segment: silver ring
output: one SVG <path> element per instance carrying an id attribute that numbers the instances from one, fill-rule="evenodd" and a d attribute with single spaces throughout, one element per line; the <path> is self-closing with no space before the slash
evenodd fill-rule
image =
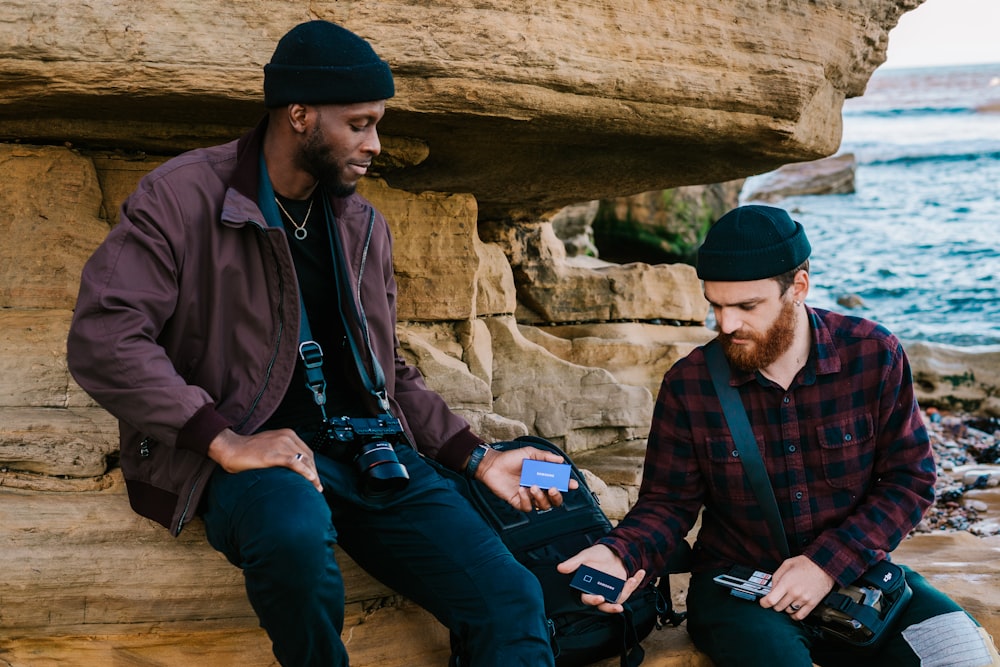
<path id="1" fill-rule="evenodd" d="M 801 609 L 801 605 L 796 604 L 792 604 L 791 603 L 790 608 L 793 611 L 797 611 Z"/>
<path id="2" fill-rule="evenodd" d="M 301 460 L 303 458 L 303 454 L 301 453 L 297 453 L 294 458 L 297 461 Z"/>

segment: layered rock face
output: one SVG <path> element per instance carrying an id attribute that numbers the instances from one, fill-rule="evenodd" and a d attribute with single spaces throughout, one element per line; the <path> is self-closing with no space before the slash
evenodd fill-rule
<path id="1" fill-rule="evenodd" d="M 195 520 L 177 540 L 129 510 L 117 465 L 116 423 L 73 383 L 65 367 L 65 339 L 83 263 L 117 219 L 117 207 L 141 176 L 179 150 L 235 138 L 261 116 L 261 70 L 281 34 L 310 17 L 335 20 L 371 39 L 396 72 L 398 93 L 383 124 L 384 155 L 362 190 L 388 217 L 395 233 L 401 340 L 404 352 L 485 438 L 506 439 L 528 432 L 552 439 L 574 454 L 606 462 L 598 479 L 610 513 L 619 517 L 634 497 L 636 473 L 659 379 L 675 360 L 712 335 L 703 325 L 708 308 L 690 265 L 597 265 L 568 258 L 547 217 L 562 204 L 693 183 L 717 182 L 832 153 L 839 142 L 840 105 L 845 96 L 859 94 L 884 55 L 887 31 L 919 0 L 845 0 L 841 2 L 559 2 L 519 9 L 497 2 L 388 2 L 238 3 L 175 1 L 63 3 L 45 0 L 0 5 L 0 211 L 0 411 L 0 568 L 0 665 L 272 665 L 269 644 L 246 601 L 240 573 L 207 545 Z M 444 665 L 449 637 L 436 621 L 361 572 L 346 559 L 349 601 L 345 637 L 356 665 Z"/>
<path id="2" fill-rule="evenodd" d="M 501 1 L 420 3 L 389 1 L 238 3 L 161 0 L 75 3 L 15 0 L 0 7 L 4 94 L 0 102 L 0 138 L 41 143 L 70 142 L 160 153 L 225 140 L 255 121 L 260 112 L 262 70 L 282 33 L 295 24 L 315 17 L 336 21 L 369 38 L 394 70 L 398 91 L 383 125 L 389 155 L 381 167 L 393 185 L 410 191 L 472 192 L 483 216 L 505 218 L 605 196 L 618 196 L 678 185 L 723 182 L 793 162 L 830 155 L 840 142 L 842 99 L 861 94 L 872 71 L 884 60 L 888 30 L 921 0 L 846 0 L 821 4 L 797 0 L 697 2 L 688 0 L 560 1 L 514 7 Z"/>

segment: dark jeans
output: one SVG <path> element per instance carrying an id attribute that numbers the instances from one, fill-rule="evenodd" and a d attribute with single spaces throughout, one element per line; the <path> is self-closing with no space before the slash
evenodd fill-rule
<path id="1" fill-rule="evenodd" d="M 711 581 L 719 572 L 692 574 L 688 596 L 688 631 L 697 647 L 708 655 L 717 667 L 811 667 L 814 663 L 826 667 L 918 667 L 922 663 L 902 634 L 904 629 L 931 618 L 958 612 L 962 614 L 961 623 L 968 625 L 962 639 L 974 640 L 976 649 L 982 651 L 981 637 L 975 636 L 976 622 L 966 615 L 956 603 L 929 584 L 922 576 L 903 566 L 913 595 L 892 634 L 876 652 L 865 652 L 839 642 L 817 640 L 787 615 L 730 595 L 727 589 Z M 957 654 L 962 647 L 955 645 L 954 650 Z"/>
<path id="2" fill-rule="evenodd" d="M 357 474 L 351 464 L 316 456 L 324 491 L 321 496 L 303 476 L 281 467 L 230 474 L 217 470 L 206 493 L 205 520 L 208 541 L 244 572 L 248 597 L 272 643 L 275 655 L 284 667 L 335 667 L 348 665 L 347 653 L 340 638 L 344 623 L 344 582 L 332 548 L 337 544 L 378 580 L 428 610 L 470 648 L 473 667 L 543 667 L 553 665 L 541 588 L 533 575 L 519 564 L 464 498 L 411 448 L 399 445 L 396 452 L 411 476 L 407 489 L 386 498 L 370 499 L 359 492 Z"/>

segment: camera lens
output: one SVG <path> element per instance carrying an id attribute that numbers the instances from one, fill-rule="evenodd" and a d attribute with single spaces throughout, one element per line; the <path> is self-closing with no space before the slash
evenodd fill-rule
<path id="1" fill-rule="evenodd" d="M 392 446 L 387 441 L 375 441 L 363 444 L 356 459 L 356 464 L 360 473 L 364 490 L 367 495 L 384 495 L 403 489 L 407 485 L 409 478 L 407 470 L 400 462 Z"/>

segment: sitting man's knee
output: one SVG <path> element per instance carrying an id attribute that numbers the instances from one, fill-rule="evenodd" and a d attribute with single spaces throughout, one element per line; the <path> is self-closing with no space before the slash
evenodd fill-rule
<path id="1" fill-rule="evenodd" d="M 923 664 L 946 665 L 966 665 L 978 667 L 994 667 L 1000 665 L 1000 657 L 990 635 L 982 628 L 965 611 L 956 611 L 935 616 L 909 626 L 902 631 L 903 638 Z"/>

